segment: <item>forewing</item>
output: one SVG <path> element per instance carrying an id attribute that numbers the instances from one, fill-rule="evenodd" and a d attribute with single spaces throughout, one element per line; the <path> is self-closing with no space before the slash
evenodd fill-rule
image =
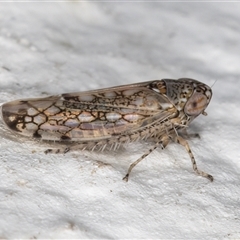
<path id="1" fill-rule="evenodd" d="M 171 116 L 172 111 L 167 111 L 173 107 L 165 96 L 155 91 L 148 85 L 153 82 L 145 82 L 147 83 L 136 84 L 78 93 L 63 94 L 60 96 L 55 96 L 38 99 L 29 99 L 7 103 L 2 106 L 2 113 L 4 121 L 10 128 L 19 132 L 24 135 L 38 137 L 48 140 L 61 140 L 84 141 L 108 139 L 114 136 L 136 131 L 148 125 L 154 124 L 157 121 L 163 121 Z"/>

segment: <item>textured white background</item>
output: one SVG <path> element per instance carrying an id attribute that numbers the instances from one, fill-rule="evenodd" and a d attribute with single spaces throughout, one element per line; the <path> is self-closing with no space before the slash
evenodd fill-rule
<path id="1" fill-rule="evenodd" d="M 239 102 L 240 74 L 240 3 L 209 3 L 97 2 L 66 2 L 59 3 L 0 3 L 0 103 L 20 98 L 44 96 L 65 92 L 79 91 L 157 79 L 187 77 L 195 78 L 213 87 L 214 96 L 207 110 L 208 117 L 201 116 L 192 123 L 189 132 L 198 132 L 202 139 L 191 139 L 190 143 L 200 169 L 210 172 L 216 179 L 213 183 L 194 174 L 187 154 L 182 147 L 174 144 L 170 145 L 162 152 L 159 148 L 134 169 L 128 183 L 121 180 L 131 162 L 135 160 L 149 147 L 148 143 L 135 143 L 115 152 L 71 152 L 65 155 L 46 155 L 42 152 L 47 148 L 47 144 L 19 137 L 8 131 L 1 121 L 0 126 L 0 238 L 131 238 L 240 239 L 240 211 L 239 207 L 240 195 L 240 152 L 239 148 L 240 118 Z"/>

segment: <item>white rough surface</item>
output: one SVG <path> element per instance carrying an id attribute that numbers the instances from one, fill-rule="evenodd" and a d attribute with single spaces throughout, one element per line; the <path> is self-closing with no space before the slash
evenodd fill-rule
<path id="1" fill-rule="evenodd" d="M 121 180 L 130 164 L 142 154 L 149 144 L 134 143 L 116 152 L 74 152 L 63 155 L 44 155 L 47 143 L 40 143 L 14 135 L 0 122 L 0 238 L 111 238 L 208 239 L 240 239 L 240 179 L 239 175 L 240 169 L 239 133 L 240 129 L 239 93 L 240 83 L 240 33 L 239 29 L 240 15 L 240 3 L 191 3 L 81 2 L 66 2 L 59 3 L 0 3 L 0 103 L 20 98 L 43 96 L 66 92 L 87 90 L 156 79 L 187 77 L 195 78 L 213 87 L 214 96 L 207 110 L 208 117 L 201 116 L 192 123 L 190 131 L 200 133 L 201 139 L 193 139 L 189 141 L 200 168 L 212 174 L 216 180 L 212 183 L 194 174 L 187 154 L 182 147 L 174 144 L 170 145 L 162 152 L 159 148 L 134 169 L 128 183 Z"/>

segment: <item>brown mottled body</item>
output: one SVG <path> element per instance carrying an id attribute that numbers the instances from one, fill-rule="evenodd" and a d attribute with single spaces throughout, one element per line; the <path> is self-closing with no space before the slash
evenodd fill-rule
<path id="1" fill-rule="evenodd" d="M 194 157 L 186 140 L 179 136 L 178 132 L 186 129 L 192 120 L 200 114 L 205 114 L 204 110 L 209 103 L 212 95 L 212 91 L 207 85 L 192 79 L 183 78 L 177 80 L 165 79 L 90 91 L 65 94 L 43 98 L 20 100 L 2 104 L 2 116 L 4 121 L 9 128 L 23 135 L 47 140 L 72 142 L 75 147 L 92 150 L 97 149 L 104 150 L 106 146 L 111 146 L 114 150 L 122 144 L 150 138 L 154 139 L 155 145 L 129 167 L 128 173 L 123 179 L 127 181 L 132 168 L 135 166 L 151 152 L 159 146 L 165 148 L 170 141 L 176 142 L 184 146 L 188 152 L 191 158 L 194 170 L 197 174 L 207 178 L 212 181 L 212 176 L 197 169 L 197 167 Z M 69 151 L 71 147 L 67 147 L 63 152 Z M 49 148 L 45 153 L 52 152 Z M 62 152 L 60 149 L 56 152 Z"/>

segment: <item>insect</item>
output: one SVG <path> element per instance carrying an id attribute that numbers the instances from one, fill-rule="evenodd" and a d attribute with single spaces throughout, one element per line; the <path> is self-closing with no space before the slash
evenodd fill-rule
<path id="1" fill-rule="evenodd" d="M 83 92 L 70 93 L 41 98 L 26 99 L 9 102 L 2 105 L 2 117 L 6 125 L 12 130 L 22 135 L 45 140 L 59 141 L 65 143 L 69 146 L 62 150 L 59 149 L 55 152 L 61 152 L 65 153 L 76 147 L 90 150 L 97 149 L 102 151 L 107 147 L 116 150 L 120 145 L 140 140 L 152 139 L 154 143 L 152 147 L 147 151 L 137 160 L 131 164 L 123 180 L 128 181 L 129 175 L 134 167 L 158 147 L 165 148 L 169 142 L 175 142 L 185 147 L 191 159 L 193 168 L 196 174 L 213 181 L 213 176 L 198 169 L 195 159 L 187 141 L 184 138 L 186 129 L 193 120 L 200 114 L 207 115 L 205 111 L 212 97 L 212 92 L 210 87 L 196 80 L 187 78 L 182 78 L 177 80 L 167 79 L 158 80 L 139 83 Z M 46 153 L 53 152 L 53 149 L 47 149 Z"/>

